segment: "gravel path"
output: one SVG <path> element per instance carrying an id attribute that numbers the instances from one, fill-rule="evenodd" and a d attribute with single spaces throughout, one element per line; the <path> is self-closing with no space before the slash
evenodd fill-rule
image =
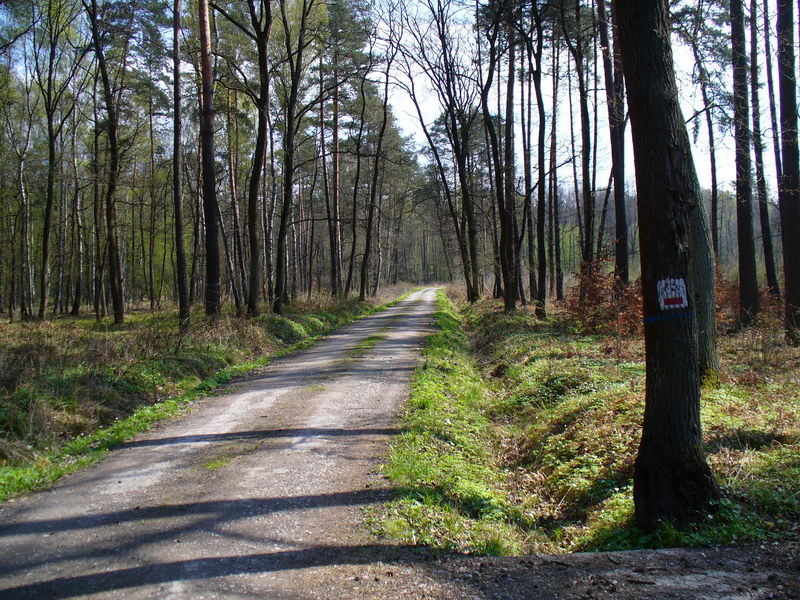
<path id="1" fill-rule="evenodd" d="M 345 327 L 311 349 L 282 360 L 236 381 L 216 396 L 198 402 L 186 416 L 147 433 L 115 450 L 102 464 L 69 478 L 49 491 L 9 502 L 0 508 L 0 598 L 94 597 L 185 598 L 305 597 L 310 592 L 303 576 L 308 569 L 330 565 L 370 562 L 394 548 L 370 542 L 362 526 L 364 507 L 386 500 L 388 490 L 374 471 L 394 430 L 395 417 L 402 402 L 433 312 L 435 292 L 427 289 L 388 310 Z M 355 347 L 370 336 L 382 336 L 373 349 L 360 351 Z"/>
<path id="2" fill-rule="evenodd" d="M 433 312 L 434 291 L 426 290 L 384 312 L 345 327 L 313 348 L 243 377 L 217 395 L 196 403 L 187 415 L 140 436 L 111 453 L 100 465 L 68 478 L 53 489 L 0 505 L 0 599 L 51 598 L 215 598 L 324 599 L 539 600 L 744 599 L 800 598 L 800 545 L 796 543 L 739 548 L 629 552 L 495 558 L 438 555 L 373 539 L 364 526 L 364 508 L 381 503 L 391 495 L 387 482 L 375 473 L 390 439 Z M 356 348 L 373 335 L 381 338 L 370 351 Z"/>

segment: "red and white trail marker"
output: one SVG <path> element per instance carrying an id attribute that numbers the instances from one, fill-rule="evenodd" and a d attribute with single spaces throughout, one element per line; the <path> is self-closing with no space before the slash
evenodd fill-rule
<path id="1" fill-rule="evenodd" d="M 679 279 L 665 279 L 657 282 L 657 288 L 659 303 L 661 310 L 667 310 L 683 308 L 688 306 L 688 299 L 685 280 L 681 278 Z"/>

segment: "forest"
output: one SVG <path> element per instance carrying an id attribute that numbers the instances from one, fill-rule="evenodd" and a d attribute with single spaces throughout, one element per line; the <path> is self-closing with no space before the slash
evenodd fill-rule
<path id="1" fill-rule="evenodd" d="M 571 314 L 570 328 L 595 333 L 614 323 L 620 336 L 644 332 L 647 378 L 641 443 L 632 470 L 637 521 L 648 531 L 664 519 L 693 521 L 721 492 L 701 451 L 700 387 L 720 382 L 718 335 L 773 325 L 769 335 L 800 344 L 800 160 L 797 131 L 796 33 L 800 34 L 792 1 L 692 0 L 652 3 L 588 1 L 330 0 L 147 1 L 9 0 L 0 5 L 0 312 L 8 317 L 0 409 L 7 435 L 0 447 L 3 464 L 35 459 L 39 452 L 129 414 L 132 408 L 187 390 L 230 363 L 264 360 L 267 346 L 318 334 L 371 310 L 357 304 L 405 284 L 455 283 L 470 307 L 491 296 L 510 320 L 519 312 L 549 326 L 554 313 Z M 312 311 L 293 320 L 286 317 L 299 307 Z"/>
<path id="2" fill-rule="evenodd" d="M 121 323 L 129 310 L 179 305 L 182 323 L 198 301 L 212 317 L 228 305 L 238 316 L 254 316 L 314 294 L 371 296 L 383 285 L 399 282 L 463 281 L 470 302 L 489 292 L 510 307 L 531 303 L 539 315 L 579 280 L 610 269 L 623 287 L 638 275 L 639 216 L 635 208 L 625 86 L 614 18 L 605 1 L 498 3 L 321 1 L 317 0 L 166 3 L 33 0 L 0 6 L 3 120 L 0 165 L 0 310 L 15 321 L 89 312 Z M 694 113 L 685 115 L 702 181 L 711 183 L 702 191 L 714 257 L 722 275 L 740 283 L 743 324 L 756 317 L 759 286 L 787 299 L 787 328 L 797 330 L 796 276 L 783 270 L 792 218 L 791 152 L 795 75 L 793 26 L 780 33 L 770 2 L 672 1 L 671 36 L 683 70 L 680 93 Z"/>

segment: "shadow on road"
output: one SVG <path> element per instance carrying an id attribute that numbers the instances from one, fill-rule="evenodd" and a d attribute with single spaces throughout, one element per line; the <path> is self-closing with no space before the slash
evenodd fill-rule
<path id="1" fill-rule="evenodd" d="M 82 517 L 46 520 L 34 520 L 19 524 L 0 525 L 0 536 L 16 535 L 49 534 L 114 525 L 132 521 L 139 522 L 156 519 L 162 520 L 171 517 L 213 517 L 217 525 L 227 521 L 232 521 L 248 517 L 268 515 L 273 513 L 290 510 L 328 508 L 338 506 L 354 506 L 385 502 L 392 497 L 394 491 L 385 489 L 367 489 L 361 490 L 326 494 L 275 498 L 222 500 L 176 504 L 166 504 L 91 515 Z M 0 569 L 0 575 L 9 572 L 5 563 Z"/>
<path id="2" fill-rule="evenodd" d="M 311 437 L 368 436 L 396 435 L 400 433 L 400 429 L 392 428 L 346 429 L 320 428 L 289 428 L 281 429 L 230 432 L 217 434 L 205 434 L 144 439 L 119 444 L 116 448 L 122 449 L 155 446 L 164 446 L 197 443 L 211 443 L 231 441 L 243 441 L 282 438 Z M 3 529 L 0 525 L 0 533 Z"/>
<path id="3" fill-rule="evenodd" d="M 391 545 L 370 544 L 354 546 L 322 546 L 271 553 L 191 559 L 167 562 L 58 578 L 0 590 L 0 598 L 7 599 L 66 597 L 89 595 L 177 581 L 194 581 L 220 577 L 290 570 L 335 565 L 361 565 L 375 562 L 396 560 L 401 554 L 405 562 L 415 559 L 419 561 L 431 560 L 427 554 L 411 552 L 406 548 Z"/>

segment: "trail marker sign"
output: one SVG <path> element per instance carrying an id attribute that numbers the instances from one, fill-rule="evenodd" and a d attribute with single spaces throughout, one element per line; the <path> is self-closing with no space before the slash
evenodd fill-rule
<path id="1" fill-rule="evenodd" d="M 688 299 L 685 281 L 684 279 L 671 279 L 658 280 L 657 285 L 659 303 L 661 310 L 667 310 L 683 308 L 688 306 Z"/>

